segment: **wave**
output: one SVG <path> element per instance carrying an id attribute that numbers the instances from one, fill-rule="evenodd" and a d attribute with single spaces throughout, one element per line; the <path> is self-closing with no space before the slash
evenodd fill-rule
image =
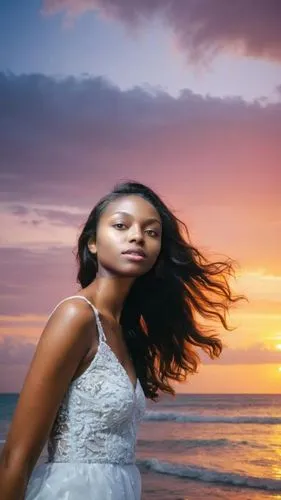
<path id="1" fill-rule="evenodd" d="M 242 423 L 259 424 L 263 424 L 276 425 L 281 424 L 281 416 L 277 417 L 263 416 L 243 416 L 205 415 L 190 415 L 178 413 L 161 412 L 151 411 L 146 411 L 144 418 L 144 420 L 149 421 L 172 421 L 182 423 L 204 423 L 202 422 L 210 423 L 214 422 L 219 423 Z"/>
<path id="2" fill-rule="evenodd" d="M 226 472 L 208 468 L 196 466 L 189 466 L 185 465 L 159 461 L 159 460 L 155 458 L 149 459 L 140 459 L 137 461 L 138 465 L 155 472 L 204 482 L 218 483 L 242 487 L 271 491 L 281 491 L 281 479 L 260 478 L 251 476 L 245 476 L 238 473 Z"/>
<path id="3" fill-rule="evenodd" d="M 170 448 L 168 447 L 173 447 L 173 450 L 180 448 L 182 448 L 186 450 L 190 448 L 213 447 L 215 448 L 222 447 L 234 447 L 247 446 L 253 448 L 263 449 L 266 447 L 265 445 L 252 442 L 245 440 L 237 440 L 237 441 L 225 438 L 220 438 L 216 439 L 176 439 L 146 440 L 138 439 L 138 445 L 144 448 L 149 449 L 166 450 Z"/>

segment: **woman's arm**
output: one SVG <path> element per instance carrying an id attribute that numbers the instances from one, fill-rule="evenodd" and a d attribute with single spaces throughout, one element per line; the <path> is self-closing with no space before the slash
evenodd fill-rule
<path id="1" fill-rule="evenodd" d="M 24 383 L 0 460 L 0 484 L 1 500 L 23 500 L 30 475 L 44 446 L 52 426 L 61 401 L 80 363 L 93 343 L 93 335 L 96 335 L 92 311 L 83 303 L 69 299 L 60 305 L 49 319 L 43 331 Z"/>

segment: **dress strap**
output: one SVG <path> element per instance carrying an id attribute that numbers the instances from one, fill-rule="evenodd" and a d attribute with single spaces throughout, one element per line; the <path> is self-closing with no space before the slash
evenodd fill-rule
<path id="1" fill-rule="evenodd" d="M 99 336 L 99 340 L 106 342 L 106 338 L 105 333 L 103 329 L 99 315 L 99 312 L 97 308 L 85 297 L 81 295 L 75 295 L 64 298 L 60 301 L 55 307 L 49 316 L 50 317 L 54 312 L 60 304 L 67 300 L 74 298 L 78 298 L 86 301 L 90 306 L 93 310 L 95 315 L 98 331 Z"/>

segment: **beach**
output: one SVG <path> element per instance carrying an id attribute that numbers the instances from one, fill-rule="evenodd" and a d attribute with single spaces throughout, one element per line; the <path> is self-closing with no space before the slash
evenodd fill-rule
<path id="1" fill-rule="evenodd" d="M 206 395 L 182 394 L 174 398 L 164 396 L 158 403 L 148 402 L 145 418 L 139 429 L 137 448 L 137 461 L 142 477 L 142 500 L 202 500 L 207 498 L 211 500 L 281 500 L 281 395 Z M 0 395 L 0 439 L 3 444 L 18 395 Z M 44 449 L 39 461 L 46 461 L 46 449 Z"/>

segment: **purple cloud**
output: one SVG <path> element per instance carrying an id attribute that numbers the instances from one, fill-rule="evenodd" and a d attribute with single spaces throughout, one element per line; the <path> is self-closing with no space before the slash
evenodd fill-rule
<path id="1" fill-rule="evenodd" d="M 0 78 L 0 106 L 2 111 L 0 129 L 0 178 L 2 190 L 2 200 L 19 204 L 27 202 L 74 206 L 88 208 L 93 206 L 98 197 L 118 180 L 124 178 L 134 178 L 148 183 L 158 190 L 159 185 L 177 191 L 178 196 L 189 200 L 189 204 L 208 203 L 215 199 L 217 204 L 248 204 L 262 198 L 264 203 L 279 205 L 281 177 L 280 165 L 281 149 L 281 103 L 270 104 L 257 102 L 249 103 L 239 98 L 225 98 L 203 97 L 185 89 L 177 99 L 164 92 L 137 88 L 124 92 L 100 78 L 67 78 L 59 80 L 41 75 L 25 75 L 19 76 L 1 73 Z"/>
<path id="2" fill-rule="evenodd" d="M 41 228 L 46 221 L 50 224 L 78 231 L 97 199 L 117 181 L 123 178 L 135 178 L 150 185 L 166 197 L 167 202 L 184 208 L 187 221 L 190 207 L 221 205 L 249 211 L 256 206 L 272 210 L 277 220 L 280 205 L 281 103 L 248 103 L 239 98 L 220 98 L 204 97 L 185 90 L 178 99 L 164 92 L 137 88 L 124 92 L 100 78 L 73 79 L 67 78 L 59 80 L 41 75 L 14 75 L 1 73 L 0 78 L 0 173 L 1 197 L 5 202 L 3 213 L 13 215 L 18 227 L 22 224 L 27 234 L 32 223 Z M 75 282 L 74 237 L 72 246 L 57 248 L 48 243 L 38 242 L 38 250 L 8 246 L 1 235 L 3 247 L 0 254 L 2 283 L 1 310 L 2 314 L 47 313 L 59 299 L 72 293 L 77 287 Z M 241 246 L 245 263 L 258 268 L 262 259 L 264 267 L 278 269 L 278 248 L 274 231 L 267 222 L 265 209 L 261 208 L 264 220 L 249 245 L 252 224 L 236 232 L 235 239 Z M 232 229 L 223 223 L 222 239 L 232 239 Z M 257 245 L 260 252 L 252 252 L 253 245 Z M 218 219 L 217 228 L 223 222 Z"/>
<path id="3" fill-rule="evenodd" d="M 65 10 L 69 19 L 90 10 L 100 12 L 104 17 L 116 19 L 131 26 L 136 26 L 155 16 L 161 17 L 173 31 L 179 46 L 186 52 L 189 58 L 196 62 L 201 59 L 220 52 L 234 52 L 248 56 L 281 61 L 281 31 L 280 27 L 281 11 L 281 3 L 277 0 L 238 0 L 234 1 L 218 0 L 155 0 L 151 1 L 137 0 L 86 0 L 44 0 L 44 13 L 53 13 Z"/>
<path id="4" fill-rule="evenodd" d="M 55 305 L 60 300 L 65 296 L 71 295 L 74 289 L 79 289 L 75 282 L 76 266 L 73 252 L 74 248 L 65 248 L 51 248 L 34 251 L 22 248 L 0 248 L 1 275 L 3 282 L 1 285 L 1 301 L 0 314 L 7 315 L 18 315 L 30 313 L 35 314 L 48 314 Z"/>

